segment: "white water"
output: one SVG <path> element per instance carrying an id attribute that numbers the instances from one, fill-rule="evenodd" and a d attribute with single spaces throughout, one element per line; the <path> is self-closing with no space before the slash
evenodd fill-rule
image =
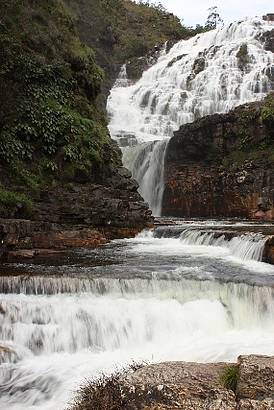
<path id="1" fill-rule="evenodd" d="M 4 316 L 0 334 L 2 344 L 17 352 L 16 362 L 3 364 L 0 368 L 1 391 L 0 404 L 1 409 L 48 409 L 55 410 L 64 408 L 72 392 L 84 378 L 92 376 L 103 370 L 110 371 L 117 365 L 134 360 L 160 361 L 165 360 L 187 360 L 204 361 L 235 360 L 236 356 L 243 353 L 258 353 L 273 354 L 274 334 L 273 316 L 274 312 L 273 288 L 253 288 L 249 286 L 228 284 L 220 285 L 214 282 L 180 281 L 181 282 L 132 280 L 122 281 L 105 279 L 105 292 L 74 295 L 38 296 L 8 295 L 2 296 L 2 307 L 7 312 Z"/>
<path id="2" fill-rule="evenodd" d="M 123 153 L 123 162 L 126 167 L 131 170 L 133 176 L 139 183 L 139 189 L 145 201 L 149 203 L 150 207 L 154 216 L 161 216 L 161 207 L 164 188 L 163 180 L 164 176 L 164 159 L 167 140 L 157 142 L 139 144 L 133 147 L 124 148 Z"/>
<path id="3" fill-rule="evenodd" d="M 186 232 L 178 238 L 154 238 L 152 233 L 145 233 L 132 240 L 116 241 L 111 251 L 117 246 L 120 252 L 117 264 L 107 268 L 126 272 L 128 278 L 92 278 L 92 274 L 82 279 L 83 267 L 76 264 L 74 278 L 21 275 L 17 277 L 0 277 L 0 346 L 4 346 L 11 351 L 0 350 L 0 408 L 4 410 L 62 410 L 82 380 L 104 371 L 112 371 L 116 367 L 132 360 L 160 361 L 164 360 L 213 361 L 235 360 L 238 355 L 251 353 L 274 354 L 274 298 L 273 289 L 274 267 L 260 262 L 265 238 L 258 236 L 243 236 L 229 240 L 200 232 L 194 237 L 193 231 L 187 236 Z M 140 147 L 136 147 L 137 164 L 133 156 L 129 161 L 145 182 L 142 189 L 150 194 L 157 214 L 162 191 L 162 167 L 164 152 L 154 141 L 159 139 L 163 142 L 182 121 L 192 121 L 195 115 L 203 115 L 211 110 L 225 110 L 248 99 L 261 98 L 268 86 L 266 72 L 271 56 L 264 52 L 255 35 L 267 29 L 267 25 L 256 26 L 249 21 L 178 44 L 152 68 L 146 72 L 140 82 L 134 85 L 128 83 L 124 71 L 109 100 L 112 132 L 130 136 L 131 146 L 135 140 L 153 144 L 154 150 L 144 146 L 145 154 L 140 160 Z M 248 68 L 241 74 L 235 63 L 235 50 L 247 37 L 254 57 Z M 186 90 L 182 88 L 186 82 L 187 70 L 200 52 L 204 50 L 208 67 L 188 82 Z M 233 282 L 235 269 L 248 277 L 263 278 L 267 285 L 263 287 Z M 142 278 L 151 259 L 156 262 L 150 280 Z M 159 267 L 174 265 L 174 269 L 166 273 L 167 280 L 160 279 Z M 168 68 L 166 64 L 186 51 L 190 59 L 185 56 Z M 222 44 L 218 50 L 209 50 L 211 40 L 213 45 Z M 131 262 L 139 271 L 140 279 L 136 278 Z M 123 265 L 119 258 L 130 258 L 130 263 Z M 218 282 L 214 273 L 225 279 Z M 224 81 L 228 91 L 219 87 Z M 189 271 L 195 279 L 187 279 Z M 256 77 L 262 86 L 256 86 Z M 162 159 L 155 155 L 157 149 Z M 182 92 L 186 92 L 187 98 L 182 97 Z M 127 149 L 127 158 L 132 153 Z M 153 183 L 157 188 L 155 195 Z"/>
<path id="4" fill-rule="evenodd" d="M 218 236 L 218 231 L 212 232 L 207 232 L 199 230 L 188 229 L 181 233 L 180 239 L 183 243 L 189 245 L 197 245 L 216 246 L 220 246 L 228 249 L 232 254 L 239 258 L 243 260 L 249 260 L 262 261 L 263 253 L 265 244 L 268 238 L 260 234 L 256 234 L 252 233 L 233 237 L 229 240 L 226 239 L 224 234 L 219 234 Z"/>
<path id="5" fill-rule="evenodd" d="M 248 102 L 262 99 L 274 86 L 270 79 L 274 71 L 274 57 L 272 52 L 264 50 L 261 36 L 265 32 L 273 29 L 273 24 L 259 19 L 250 19 L 237 23 L 199 35 L 186 41 L 180 41 L 167 53 L 162 53 L 157 63 L 143 73 L 142 78 L 134 84 L 127 83 L 125 79 L 125 67 L 123 66 L 120 77 L 111 91 L 108 101 L 107 107 L 110 118 L 109 128 L 113 138 L 119 140 L 121 136 L 128 135 L 140 144 L 144 142 L 149 143 L 170 138 L 175 130 L 181 125 L 193 121 L 197 118 L 210 114 L 226 112 L 238 105 Z M 155 209 L 154 194 L 147 196 L 147 179 L 143 181 L 142 176 L 136 169 L 134 154 L 140 157 L 140 148 L 131 153 L 129 148 L 124 153 L 124 161 L 140 184 L 140 192 L 150 204 L 153 211 L 161 209 L 160 202 Z M 155 167 L 164 167 L 164 155 L 159 160 L 150 163 L 151 170 L 147 174 L 158 175 L 158 179 L 150 178 L 149 184 L 158 187 L 162 185 L 163 192 L 163 173 L 155 172 Z M 149 161 L 146 155 L 157 157 L 158 145 L 154 143 L 149 147 L 144 145 L 143 163 L 139 167 L 145 167 Z M 240 65 L 237 55 L 243 45 L 247 45 L 248 56 L 246 65 Z M 155 154 L 150 153 L 154 148 Z M 157 200 L 161 201 L 161 195 Z"/>
<path id="6" fill-rule="evenodd" d="M 120 256 L 124 254 L 131 262 L 125 266 L 128 278 L 78 276 L 82 275 L 81 266 L 75 265 L 76 277 L 18 276 L 0 277 L 0 322 L 0 345 L 11 350 L 0 354 L 0 408 L 4 410 L 55 410 L 64 408 L 83 379 L 98 375 L 102 371 L 109 372 L 120 366 L 135 360 L 161 361 L 165 360 L 208 361 L 234 361 L 238 355 L 251 353 L 274 354 L 274 293 L 272 285 L 274 278 L 274 267 L 258 261 L 264 237 L 258 234 L 247 234 L 227 240 L 209 230 L 207 237 L 204 230 L 185 229 L 178 237 L 154 237 L 152 231 L 145 232 L 133 239 L 116 241 L 110 248 L 112 256 L 116 245 Z M 256 276 L 258 272 L 269 280 L 269 286 L 259 286 L 227 281 L 234 270 L 240 271 L 243 267 L 243 274 Z M 212 273 L 208 273 L 210 259 L 214 273 L 215 266 L 228 275 L 224 281 L 214 280 Z M 149 280 L 142 276 L 149 260 L 153 260 L 154 271 Z M 165 279 L 158 277 L 158 269 L 169 264 L 173 268 Z M 130 268 L 132 263 L 138 265 L 140 277 L 135 277 Z M 238 241 L 235 253 L 233 239 Z M 199 260 L 206 261 L 207 266 L 199 264 Z M 191 271 L 193 279 L 184 276 Z M 123 264 L 119 269 L 123 273 Z"/>
<path id="7" fill-rule="evenodd" d="M 214 30 L 177 43 L 167 54 L 161 55 L 157 63 L 143 73 L 142 78 L 134 84 L 129 86 L 114 86 L 108 100 L 108 110 L 111 119 L 109 126 L 112 136 L 117 137 L 121 131 L 136 135 L 138 142 L 154 141 L 168 137 L 181 125 L 188 122 L 192 122 L 195 118 L 218 112 L 226 112 L 237 105 L 250 101 L 259 100 L 273 87 L 267 74 L 274 69 L 274 57 L 272 52 L 264 50 L 260 37 L 265 32 L 273 29 L 273 24 L 259 19 L 249 19 L 240 23 L 236 22 L 225 27 Z M 239 68 L 237 54 L 244 43 L 248 49 L 249 62 L 244 69 Z M 204 58 L 205 68 L 195 75 L 195 66 L 198 58 Z M 121 75 L 124 76 L 124 67 Z"/>

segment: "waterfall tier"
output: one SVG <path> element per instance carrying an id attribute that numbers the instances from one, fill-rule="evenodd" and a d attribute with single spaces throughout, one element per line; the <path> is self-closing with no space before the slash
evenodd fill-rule
<path id="1" fill-rule="evenodd" d="M 143 73 L 142 78 L 134 84 L 130 84 L 125 78 L 125 67 L 122 68 L 120 76 L 110 93 L 107 106 L 110 119 L 109 127 L 112 137 L 124 143 L 128 138 L 128 146 L 146 142 L 151 144 L 149 150 L 147 145 L 143 146 L 144 152 L 156 150 L 151 156 L 156 157 L 161 150 L 154 141 L 169 139 L 182 124 L 191 122 L 200 117 L 215 113 L 224 113 L 241 104 L 262 99 L 266 94 L 274 88 L 274 54 L 264 48 L 264 34 L 274 28 L 272 23 L 257 19 L 249 19 L 244 21 L 234 23 L 222 28 L 198 35 L 186 41 L 181 41 L 174 45 L 169 52 L 161 54 L 156 64 Z M 127 159 L 129 155 L 128 148 L 125 152 L 125 162 L 140 185 L 140 192 L 149 203 L 154 213 L 158 213 L 161 208 L 161 196 L 158 196 L 158 203 L 155 207 L 155 195 L 147 195 L 147 191 L 151 193 L 151 185 L 163 189 L 162 172 L 157 172 L 156 177 L 153 170 L 143 173 L 136 169 L 136 157 L 140 157 L 140 150 L 135 149 L 131 156 L 131 163 Z M 146 167 L 148 162 L 147 157 L 143 163 L 137 162 L 141 167 Z M 164 155 L 161 155 L 161 167 L 164 168 Z M 155 166 L 154 161 L 150 165 Z"/>
<path id="2" fill-rule="evenodd" d="M 179 128 L 181 124 L 191 122 L 196 118 L 210 114 L 226 112 L 236 106 L 250 101 L 261 100 L 265 94 L 273 88 L 274 58 L 273 53 L 264 49 L 264 33 L 272 29 L 274 25 L 269 22 L 257 19 L 234 23 L 222 28 L 198 35 L 186 41 L 180 41 L 167 53 L 161 55 L 157 63 L 147 70 L 139 81 L 131 85 L 124 81 L 118 81 L 111 92 L 107 106 L 110 117 L 109 129 L 113 138 L 117 138 L 122 131 L 136 136 L 138 142 L 153 141 L 172 136 L 173 131 Z M 125 68 L 123 67 L 120 78 L 125 79 Z"/>

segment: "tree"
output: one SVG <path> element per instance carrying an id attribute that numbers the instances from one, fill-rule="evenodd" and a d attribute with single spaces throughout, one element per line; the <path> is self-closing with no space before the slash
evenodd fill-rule
<path id="1" fill-rule="evenodd" d="M 205 26 L 208 30 L 216 29 L 217 25 L 221 24 L 223 26 L 224 23 L 222 18 L 220 16 L 217 6 L 214 6 L 208 9 L 209 14 L 206 21 Z"/>

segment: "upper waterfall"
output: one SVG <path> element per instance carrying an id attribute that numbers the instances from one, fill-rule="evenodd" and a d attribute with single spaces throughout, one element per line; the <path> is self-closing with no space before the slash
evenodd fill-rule
<path id="1" fill-rule="evenodd" d="M 273 88 L 272 79 L 274 68 L 274 61 L 273 52 L 264 50 L 264 39 L 263 34 L 273 28 L 273 23 L 256 18 L 234 23 L 227 26 L 198 35 L 188 40 L 183 40 L 174 45 L 169 52 L 162 52 L 156 64 L 143 73 L 142 78 L 134 84 L 117 82 L 111 92 L 108 101 L 107 107 L 110 117 L 109 128 L 113 139 L 125 134 L 134 135 L 139 143 L 166 138 L 171 136 L 174 130 L 178 129 L 180 125 L 193 121 L 197 118 L 209 114 L 226 112 L 238 105 L 263 98 L 265 94 Z"/>
<path id="2" fill-rule="evenodd" d="M 216 113 L 224 113 L 241 104 L 261 99 L 274 88 L 274 54 L 264 48 L 264 34 L 274 28 L 273 23 L 256 18 L 233 23 L 227 26 L 198 35 L 188 40 L 183 40 L 174 45 L 169 51 L 163 49 L 156 63 L 143 73 L 141 79 L 134 84 L 127 80 L 126 65 L 122 66 L 121 72 L 108 98 L 107 108 L 110 120 L 109 129 L 112 137 L 123 147 L 130 147 L 123 150 L 124 165 L 130 169 L 134 178 L 139 182 L 141 195 L 149 204 L 155 216 L 161 215 L 162 197 L 164 190 L 164 163 L 166 142 L 180 126 L 203 116 Z M 143 144 L 137 148 L 135 144 Z"/>

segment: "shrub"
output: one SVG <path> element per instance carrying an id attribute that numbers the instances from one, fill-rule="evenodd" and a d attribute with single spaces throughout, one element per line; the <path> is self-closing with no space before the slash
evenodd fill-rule
<path id="1" fill-rule="evenodd" d="M 67 410 L 111 410 L 126 410 L 126 399 L 122 393 L 122 389 L 123 385 L 121 380 L 125 375 L 126 372 L 132 371 L 136 371 L 146 365 L 146 362 L 138 363 L 133 361 L 131 365 L 126 368 L 116 372 L 109 376 L 103 375 L 99 378 L 95 378 L 83 384 L 78 391 L 75 398 Z"/>
<path id="2" fill-rule="evenodd" d="M 266 99 L 266 103 L 263 108 L 261 114 L 263 122 L 267 123 L 265 124 L 267 125 L 271 126 L 271 124 L 273 129 L 274 119 L 274 93 L 270 93 Z"/>
<path id="3" fill-rule="evenodd" d="M 32 202 L 25 194 L 16 193 L 11 191 L 3 190 L 5 189 L 0 188 L 0 217 L 9 218 L 21 216 L 19 217 L 31 217 L 33 207 Z"/>
<path id="4" fill-rule="evenodd" d="M 220 378 L 220 380 L 224 387 L 228 389 L 233 391 L 235 394 L 237 387 L 237 385 L 239 377 L 239 370 L 237 366 L 232 366 L 226 368 Z"/>

